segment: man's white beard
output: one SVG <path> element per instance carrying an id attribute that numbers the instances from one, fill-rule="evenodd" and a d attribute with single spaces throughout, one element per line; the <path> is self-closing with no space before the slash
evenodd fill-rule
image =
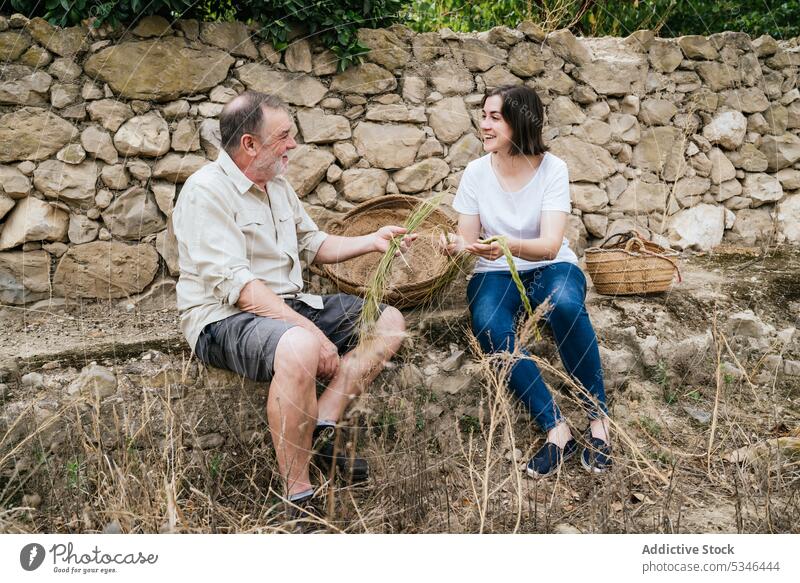
<path id="1" fill-rule="evenodd" d="M 288 162 L 286 163 L 283 162 L 282 158 L 280 158 L 274 162 L 272 166 L 272 169 L 274 176 L 279 176 L 284 175 L 288 168 Z"/>

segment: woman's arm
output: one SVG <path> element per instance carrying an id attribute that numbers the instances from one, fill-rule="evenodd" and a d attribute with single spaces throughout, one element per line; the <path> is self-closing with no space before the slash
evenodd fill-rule
<path id="1" fill-rule="evenodd" d="M 448 233 L 448 239 L 446 242 L 443 235 L 440 239 L 440 245 L 444 253 L 448 255 L 456 255 L 465 250 L 469 246 L 477 241 L 480 235 L 481 224 L 480 221 L 480 215 L 474 215 L 459 213 L 458 226 L 458 233 L 454 236 Z"/>
<path id="2" fill-rule="evenodd" d="M 562 245 L 568 213 L 560 211 L 544 211 L 541 216 L 540 235 L 537 239 L 523 239 L 505 238 L 512 256 L 529 261 L 537 261 L 555 259 Z M 489 260 L 494 260 L 503 255 L 503 251 L 497 243 L 484 244 L 476 242 L 466 247 L 467 251 Z"/>
<path id="3" fill-rule="evenodd" d="M 557 256 L 562 245 L 567 222 L 568 213 L 559 211 L 544 211 L 541 218 L 539 239 L 507 239 L 509 248 L 513 256 L 529 261 L 552 260 Z"/>
<path id="4" fill-rule="evenodd" d="M 480 215 L 475 215 L 459 214 L 458 229 L 459 234 L 464 240 L 467 245 L 477 242 L 480 235 L 481 226 L 480 219 Z"/>

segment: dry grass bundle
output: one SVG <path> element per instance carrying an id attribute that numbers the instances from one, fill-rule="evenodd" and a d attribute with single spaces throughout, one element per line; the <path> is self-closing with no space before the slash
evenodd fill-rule
<path id="1" fill-rule="evenodd" d="M 360 343 L 364 343 L 371 337 L 376 322 L 380 313 L 380 306 L 388 290 L 389 280 L 392 264 L 397 256 L 403 257 L 400 250 L 403 237 L 397 237 L 392 240 L 369 281 L 364 296 L 364 303 L 359 322 L 359 335 Z M 441 193 L 428 200 L 422 200 L 413 210 L 403 226 L 407 231 L 406 236 L 414 233 L 439 206 L 444 195 Z"/>

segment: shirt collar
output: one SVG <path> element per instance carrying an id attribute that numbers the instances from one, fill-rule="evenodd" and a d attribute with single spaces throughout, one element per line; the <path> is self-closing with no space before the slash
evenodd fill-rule
<path id="1" fill-rule="evenodd" d="M 244 194 L 250 190 L 255 184 L 244 174 L 227 153 L 224 149 L 220 148 L 216 162 L 234 183 L 234 185 L 240 194 Z"/>

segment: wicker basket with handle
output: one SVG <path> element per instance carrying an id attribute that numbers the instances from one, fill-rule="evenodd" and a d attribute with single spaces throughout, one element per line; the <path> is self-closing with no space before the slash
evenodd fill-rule
<path id="1" fill-rule="evenodd" d="M 398 307 L 407 307 L 420 304 L 431 297 L 433 293 L 447 281 L 453 264 L 451 259 L 440 254 L 437 249 L 437 240 L 442 231 L 452 232 L 456 226 L 443 211 L 437 207 L 416 231 L 418 237 L 409 250 L 393 261 L 388 290 L 382 301 Z M 371 233 L 379 228 L 390 224 L 402 226 L 422 199 L 416 197 L 403 195 L 387 195 L 367 201 L 350 210 L 342 217 L 329 222 L 326 230 L 332 235 L 357 236 Z M 328 264 L 319 268 L 313 265 L 312 270 L 333 280 L 340 291 L 363 296 L 370 279 L 382 256 L 378 252 L 369 254 L 336 264 Z"/>
<path id="2" fill-rule="evenodd" d="M 585 252 L 586 268 L 598 293 L 606 295 L 626 295 L 665 292 L 676 278 L 679 283 L 681 278 L 678 262 L 678 252 L 663 247 L 645 239 L 636 231 L 614 234 L 597 247 L 588 248 Z"/>

